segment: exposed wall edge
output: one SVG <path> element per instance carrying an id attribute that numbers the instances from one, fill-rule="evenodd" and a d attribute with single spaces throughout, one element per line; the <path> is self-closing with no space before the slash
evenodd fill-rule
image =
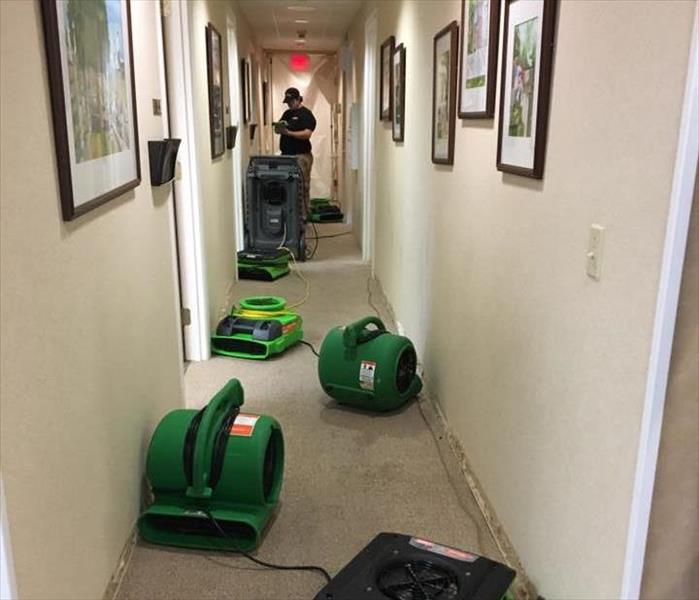
<path id="1" fill-rule="evenodd" d="M 451 460 L 455 459 L 469 490 L 476 502 L 501 555 L 501 559 L 509 566 L 517 571 L 517 577 L 514 588 L 515 595 L 518 600 L 535 600 L 538 596 L 537 590 L 529 578 L 521 560 L 507 534 L 473 469 L 460 441 L 448 425 L 440 406 L 434 395 L 429 392 L 429 380 L 425 381 L 424 375 L 425 388 L 418 400 L 420 409 L 428 426 L 431 430 L 440 454 L 451 453 Z M 439 444 L 440 435 L 446 443 Z"/>
<path id="2" fill-rule="evenodd" d="M 437 398 L 430 390 L 429 380 L 420 362 L 418 369 L 423 379 L 424 388 L 417 401 L 419 409 L 427 426 L 430 430 L 446 471 L 457 497 L 467 513 L 466 504 L 462 501 L 463 493 L 470 493 L 475 501 L 492 537 L 500 552 L 500 557 L 491 557 L 502 561 L 517 571 L 514 589 L 517 600 L 534 600 L 539 596 L 536 588 L 529 578 L 521 560 L 487 496 L 471 465 L 461 442 L 448 425 Z M 379 280 L 370 278 L 367 282 L 370 306 L 376 305 L 375 311 L 386 323 L 389 328 L 395 329 L 396 318 L 394 310 L 384 293 Z"/>
<path id="3" fill-rule="evenodd" d="M 123 580 L 131 560 L 137 539 L 137 530 L 135 525 L 134 525 L 123 548 L 115 569 L 105 590 L 101 600 L 115 600 L 119 592 Z"/>

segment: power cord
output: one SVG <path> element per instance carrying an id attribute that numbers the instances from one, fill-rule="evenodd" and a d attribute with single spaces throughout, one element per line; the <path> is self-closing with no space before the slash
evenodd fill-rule
<path id="1" fill-rule="evenodd" d="M 288 253 L 292 260 L 294 267 L 293 272 L 304 282 L 305 288 L 304 296 L 300 300 L 288 305 L 289 309 L 298 307 L 305 303 L 310 295 L 310 284 L 308 280 L 304 277 L 300 271 L 296 258 L 292 250 L 285 246 L 280 246 L 278 249 L 284 250 Z"/>
<path id="2" fill-rule="evenodd" d="M 319 243 L 319 239 L 318 232 L 316 226 L 314 222 L 310 222 L 315 234 L 313 239 L 315 242 L 312 252 L 309 254 L 307 254 L 307 260 L 309 260 L 313 259 L 318 249 Z"/>
<path id="3" fill-rule="evenodd" d="M 253 556 L 244 551 L 237 549 L 226 549 L 227 551 L 238 554 L 259 565 L 268 568 L 278 570 L 309 571 L 319 573 L 325 578 L 328 583 L 332 578 L 327 570 L 319 566 L 311 565 L 280 565 L 264 561 Z M 235 544 L 235 540 L 228 535 L 215 518 L 209 511 L 200 511 L 207 516 L 221 536 Z"/>
<path id="4" fill-rule="evenodd" d="M 304 340 L 299 340 L 301 344 L 302 344 L 310 348 L 314 355 L 319 358 L 319 354 L 311 343 Z"/>
<path id="5" fill-rule="evenodd" d="M 329 234 L 321 236 L 317 236 L 316 239 L 326 239 L 339 237 L 347 235 L 351 235 L 352 234 L 351 230 L 346 232 L 335 234 Z"/>
<path id="6" fill-rule="evenodd" d="M 367 283 L 366 285 L 368 298 L 368 302 L 371 307 L 375 313 L 377 317 L 381 318 L 380 312 L 374 303 L 372 299 L 371 284 L 372 277 L 370 273 L 367 279 Z"/>

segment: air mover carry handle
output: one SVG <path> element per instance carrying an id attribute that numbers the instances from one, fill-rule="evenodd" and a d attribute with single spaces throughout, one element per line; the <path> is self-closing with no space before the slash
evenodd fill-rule
<path id="1" fill-rule="evenodd" d="M 343 342 L 346 348 L 354 348 L 361 344 L 373 339 L 382 333 L 386 332 L 386 328 L 382 321 L 377 317 L 373 316 L 368 316 L 345 326 L 343 334 Z M 366 327 L 371 324 L 376 324 L 377 330 L 367 330 Z"/>
<path id="2" fill-rule="evenodd" d="M 244 402 L 243 389 L 238 379 L 231 379 L 213 398 L 206 407 L 198 428 L 194 448 L 192 485 L 187 488 L 186 495 L 195 498 L 211 498 L 213 488 L 209 486 L 212 463 L 212 458 L 216 441 L 221 427 L 229 415 L 231 410 L 238 409 Z"/>

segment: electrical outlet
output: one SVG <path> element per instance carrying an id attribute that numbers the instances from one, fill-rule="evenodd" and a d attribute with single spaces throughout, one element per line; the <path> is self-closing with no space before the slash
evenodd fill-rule
<path id="1" fill-rule="evenodd" d="M 158 116 L 162 115 L 161 100 L 157 98 L 153 98 L 152 101 L 153 111 L 153 115 Z"/>
<path id="2" fill-rule="evenodd" d="M 588 276 L 596 280 L 601 279 L 601 269 L 603 253 L 604 232 L 605 230 L 603 226 L 598 224 L 592 224 L 590 231 L 590 235 L 586 259 L 586 269 Z"/>

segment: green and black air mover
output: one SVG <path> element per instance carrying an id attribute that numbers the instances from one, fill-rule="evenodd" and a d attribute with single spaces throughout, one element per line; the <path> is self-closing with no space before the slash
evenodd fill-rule
<path id="1" fill-rule="evenodd" d="M 283 297 L 267 296 L 254 296 L 240 300 L 240 308 L 233 307 L 231 314 L 221 320 L 211 340 L 213 353 L 232 357 L 254 359 L 266 359 L 285 350 L 303 338 L 302 319 L 300 315 L 286 308 L 286 301 Z"/>
<path id="2" fill-rule="evenodd" d="M 326 393 L 341 403 L 375 411 L 385 411 L 395 409 L 419 393 L 423 384 L 417 374 L 417 357 L 413 344 L 408 338 L 389 333 L 380 318 L 368 316 L 344 327 L 335 327 L 326 335 L 319 353 L 318 372 L 321 385 Z M 376 326 L 369 330 L 368 325 Z"/>
<path id="3" fill-rule="evenodd" d="M 280 249 L 274 251 L 264 252 L 266 251 L 245 250 L 238 253 L 237 257 L 239 278 L 244 279 L 267 281 L 273 281 L 289 273 L 289 254 L 286 250 Z"/>
<path id="4" fill-rule="evenodd" d="M 280 424 L 270 416 L 239 413 L 244 400 L 242 385 L 237 379 L 231 379 L 201 411 L 183 409 L 171 411 L 161 420 L 152 437 L 147 458 L 147 474 L 155 501 L 139 518 L 138 527 L 141 537 L 150 542 L 192 548 L 250 550 L 258 545 L 263 531 L 278 501 L 282 484 L 284 461 L 284 444 Z M 216 524 L 227 534 L 223 538 Z"/>
<path id="5" fill-rule="evenodd" d="M 342 222 L 344 218 L 344 215 L 340 207 L 329 199 L 323 198 L 312 198 L 310 201 L 310 211 L 308 215 L 308 221 L 315 223 L 325 223 Z"/>

